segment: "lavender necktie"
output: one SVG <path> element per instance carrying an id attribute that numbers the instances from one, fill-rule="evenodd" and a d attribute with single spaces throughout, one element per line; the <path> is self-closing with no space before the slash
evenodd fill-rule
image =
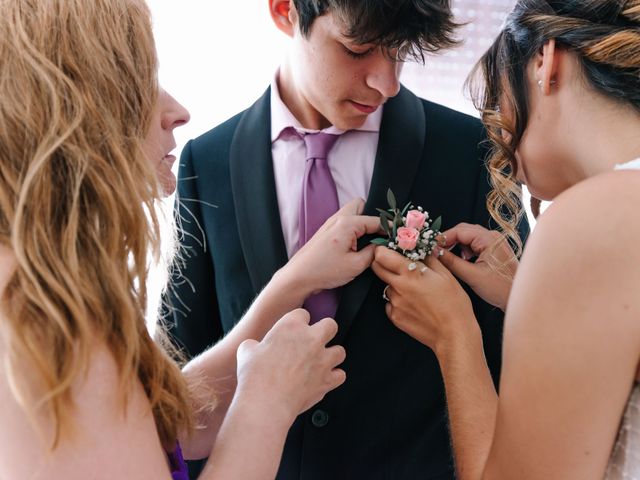
<path id="1" fill-rule="evenodd" d="M 301 200 L 299 230 L 299 246 L 301 247 L 310 239 L 329 217 L 339 210 L 339 204 L 336 186 L 328 165 L 328 153 L 337 140 L 338 135 L 322 133 L 304 134 L 304 139 L 306 147 L 306 163 Z M 338 306 L 338 296 L 336 290 L 324 290 L 308 298 L 303 306 L 311 314 L 311 323 L 314 323 L 326 317 L 334 317 Z"/>

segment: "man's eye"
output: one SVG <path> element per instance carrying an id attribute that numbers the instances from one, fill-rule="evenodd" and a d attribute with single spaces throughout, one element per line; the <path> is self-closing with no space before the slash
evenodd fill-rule
<path id="1" fill-rule="evenodd" d="M 346 53 L 351 57 L 356 59 L 360 59 L 364 58 L 373 52 L 374 48 L 373 47 L 366 50 L 362 52 L 357 52 L 350 49 L 344 45 L 343 46 L 345 53 Z"/>

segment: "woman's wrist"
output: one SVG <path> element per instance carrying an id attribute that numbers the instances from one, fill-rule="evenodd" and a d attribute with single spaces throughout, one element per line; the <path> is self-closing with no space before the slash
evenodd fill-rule
<path id="1" fill-rule="evenodd" d="M 482 333 L 475 317 L 464 320 L 466 324 L 463 328 L 452 328 L 447 333 L 442 335 L 434 347 L 434 352 L 440 362 L 447 362 L 450 358 L 455 356 L 461 351 L 467 351 L 471 348 L 475 348 L 479 347 L 482 349 L 483 344 Z"/>
<path id="2" fill-rule="evenodd" d="M 292 407 L 278 395 L 274 395 L 270 394 L 269 387 L 265 386 L 261 391 L 253 391 L 256 389 L 248 388 L 246 385 L 240 384 L 237 389 L 232 404 L 234 410 L 241 411 L 244 419 L 249 423 L 258 428 L 262 425 L 275 435 L 279 433 L 286 434 L 297 417 L 297 412 L 294 412 Z"/>
<path id="3" fill-rule="evenodd" d="M 315 292 L 319 290 L 312 280 L 311 275 L 306 275 L 298 269 L 298 265 L 290 261 L 274 274 L 272 281 L 279 291 L 285 291 L 293 299 L 297 300 L 298 306 L 301 306 L 307 298 Z"/>

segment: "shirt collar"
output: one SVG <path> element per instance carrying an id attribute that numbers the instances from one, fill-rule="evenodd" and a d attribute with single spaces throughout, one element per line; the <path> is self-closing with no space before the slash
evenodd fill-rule
<path id="1" fill-rule="evenodd" d="M 286 129 L 293 128 L 299 132 L 317 132 L 317 130 L 312 130 L 304 128 L 298 120 L 294 116 L 289 109 L 284 103 L 280 95 L 277 82 L 279 70 L 275 75 L 271 85 L 270 95 L 271 107 L 271 141 L 273 142 L 277 140 Z M 364 123 L 361 127 L 354 129 L 356 131 L 379 133 L 382 117 L 383 105 L 373 113 L 368 115 Z M 321 131 L 332 134 L 343 134 L 345 131 L 334 126 L 331 126 Z"/>

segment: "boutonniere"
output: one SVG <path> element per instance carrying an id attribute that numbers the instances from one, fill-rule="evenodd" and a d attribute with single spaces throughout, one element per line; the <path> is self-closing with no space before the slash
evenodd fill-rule
<path id="1" fill-rule="evenodd" d="M 440 231 L 442 221 L 440 216 L 433 221 L 427 212 L 420 206 L 416 207 L 410 201 L 403 209 L 398 208 L 397 202 L 394 193 L 389 189 L 387 193 L 388 209 L 376 209 L 380 214 L 380 223 L 383 231 L 387 234 L 387 238 L 376 238 L 370 242 L 376 245 L 385 246 L 402 254 L 413 262 L 409 264 L 409 270 L 415 270 L 417 266 L 416 262 L 423 260 L 434 252 L 438 244 L 438 238 L 442 235 Z"/>

